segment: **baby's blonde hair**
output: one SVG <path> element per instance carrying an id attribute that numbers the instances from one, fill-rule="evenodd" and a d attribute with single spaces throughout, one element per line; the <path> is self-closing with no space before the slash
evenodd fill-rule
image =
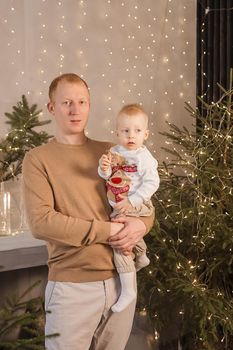
<path id="1" fill-rule="evenodd" d="M 146 123 L 148 124 L 148 116 L 147 114 L 141 105 L 136 103 L 132 103 L 134 104 L 129 104 L 122 107 L 117 116 L 117 121 L 120 115 L 121 116 L 125 115 L 130 116 L 135 116 L 139 114 L 143 115 L 145 118 Z"/>

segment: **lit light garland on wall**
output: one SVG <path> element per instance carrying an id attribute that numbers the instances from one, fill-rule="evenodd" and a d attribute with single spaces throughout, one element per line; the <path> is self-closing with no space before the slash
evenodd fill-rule
<path id="1" fill-rule="evenodd" d="M 27 0 L 13 0 L 5 2 L 1 12 L 1 25 L 5 34 L 2 46 L 3 51 L 11 60 L 5 62 L 7 66 L 6 71 L 12 75 L 11 84 L 5 77 L 5 81 L 12 95 L 9 106 L 13 104 L 25 90 L 30 98 L 43 107 L 46 119 L 46 109 L 48 85 L 55 76 L 72 71 L 79 73 L 88 82 L 91 91 L 92 107 L 88 133 L 92 137 L 107 140 L 113 138 L 115 127 L 115 115 L 123 104 L 134 102 L 141 103 L 149 114 L 151 135 L 147 146 L 160 157 L 159 145 L 164 142 L 158 132 L 165 129 L 165 120 L 184 124 L 188 123 L 184 109 L 184 100 L 195 104 L 195 1 L 188 2 L 181 0 L 178 5 L 175 0 L 142 2 L 138 0 L 128 1 L 97 0 L 63 1 L 34 0 L 33 5 Z"/>

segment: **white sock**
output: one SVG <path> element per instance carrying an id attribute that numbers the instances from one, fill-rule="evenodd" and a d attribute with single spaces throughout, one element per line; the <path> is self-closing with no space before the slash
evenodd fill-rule
<path id="1" fill-rule="evenodd" d="M 135 277 L 135 272 L 129 272 L 124 273 L 120 273 L 119 276 L 121 284 L 121 293 L 116 304 L 114 304 L 111 308 L 113 312 L 120 312 L 128 306 L 136 297 Z"/>
<path id="2" fill-rule="evenodd" d="M 136 257 L 136 260 L 135 265 L 136 271 L 139 271 L 140 269 L 145 267 L 149 265 L 150 261 L 146 254 L 143 254 L 143 255 Z"/>

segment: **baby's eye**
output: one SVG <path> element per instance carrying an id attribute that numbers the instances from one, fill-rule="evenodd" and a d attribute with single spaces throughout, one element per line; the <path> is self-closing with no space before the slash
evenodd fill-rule
<path id="1" fill-rule="evenodd" d="M 122 130 L 126 133 L 130 132 L 129 131 L 129 129 Z"/>
<path id="2" fill-rule="evenodd" d="M 141 129 L 136 129 L 136 132 L 139 133 L 141 132 Z"/>

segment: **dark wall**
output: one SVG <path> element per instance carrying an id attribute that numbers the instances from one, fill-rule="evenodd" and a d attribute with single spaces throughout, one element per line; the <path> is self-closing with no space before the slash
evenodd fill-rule
<path id="1" fill-rule="evenodd" d="M 220 91 L 217 85 L 219 82 L 224 88 L 229 89 L 230 72 L 230 68 L 233 67 L 233 0 L 198 0 L 197 3 L 197 95 L 202 96 L 207 103 L 216 102 L 220 96 Z"/>

